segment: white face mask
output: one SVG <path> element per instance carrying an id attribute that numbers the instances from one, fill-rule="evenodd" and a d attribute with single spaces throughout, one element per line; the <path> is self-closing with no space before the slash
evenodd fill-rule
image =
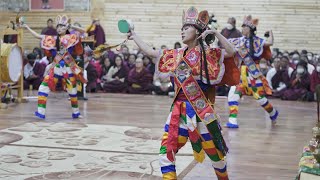
<path id="1" fill-rule="evenodd" d="M 320 66 L 317 66 L 316 68 L 317 72 L 320 72 Z"/>
<path id="2" fill-rule="evenodd" d="M 260 65 L 259 63 L 259 67 L 263 69 L 268 67 L 267 66 L 265 63 L 261 63 Z"/>
<path id="3" fill-rule="evenodd" d="M 297 68 L 297 73 L 299 74 L 303 74 L 304 72 L 304 68 Z"/>
<path id="4" fill-rule="evenodd" d="M 296 66 L 299 62 L 299 60 L 294 60 L 293 62 Z"/>
<path id="5" fill-rule="evenodd" d="M 228 23 L 227 23 L 226 27 L 228 30 L 232 30 L 234 28 L 232 24 Z"/>

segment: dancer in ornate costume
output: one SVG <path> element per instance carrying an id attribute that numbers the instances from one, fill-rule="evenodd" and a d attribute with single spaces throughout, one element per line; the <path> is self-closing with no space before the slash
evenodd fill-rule
<path id="1" fill-rule="evenodd" d="M 158 58 L 157 69 L 162 73 L 169 73 L 175 89 L 175 95 L 171 110 L 164 128 L 165 132 L 163 136 L 160 151 L 160 163 L 163 179 L 177 179 L 175 164 L 175 155 L 180 148 L 184 146 L 189 138 L 191 142 L 195 159 L 199 162 L 203 162 L 206 153 L 211 160 L 217 177 L 221 180 L 228 179 L 225 157 L 228 150 L 223 138 L 217 116 L 214 109 L 215 86 L 222 84 L 235 85 L 239 83 L 239 71 L 233 59 L 235 51 L 233 47 L 220 33 L 215 30 L 206 30 L 209 19 L 208 12 L 204 11 L 198 12 L 193 6 L 186 11 L 183 16 L 183 23 L 181 31 L 182 41 L 188 46 L 178 49 L 156 51 L 141 40 L 132 29 L 128 34 L 128 38 L 132 40 L 150 57 Z M 215 35 L 225 47 L 225 49 L 211 48 L 207 44 L 211 42 Z M 206 41 L 206 46 L 204 43 L 204 38 Z"/>
<path id="2" fill-rule="evenodd" d="M 71 104 L 72 108 L 72 117 L 77 119 L 80 115 L 78 106 L 77 91 L 77 79 L 84 83 L 87 81 L 83 77 L 82 69 L 77 65 L 71 54 L 79 55 L 83 53 L 83 48 L 81 44 L 79 36 L 76 34 L 69 34 L 70 23 L 70 19 L 65 15 L 62 16 L 57 16 L 56 20 L 58 36 L 54 36 L 40 35 L 31 29 L 25 24 L 24 26 L 31 32 L 33 36 L 41 40 L 41 46 L 44 50 L 47 56 L 53 56 L 54 58 L 51 68 L 48 75 L 44 79 L 39 88 L 38 93 L 38 108 L 35 114 L 38 118 L 45 119 L 47 97 L 50 91 L 54 91 L 58 82 L 61 82 L 63 86 L 67 91 L 70 97 Z M 85 31 L 75 26 L 71 27 L 80 31 Z"/>
<path id="3" fill-rule="evenodd" d="M 253 19 L 250 15 L 245 17 L 242 28 L 243 37 L 231 39 L 228 40 L 234 45 L 237 52 L 236 55 L 237 62 L 239 62 L 240 72 L 241 70 L 240 84 L 231 87 L 228 96 L 228 101 L 230 114 L 229 117 L 229 121 L 226 125 L 226 127 L 231 128 L 239 128 L 237 120 L 239 100 L 242 95 L 252 95 L 257 101 L 269 114 L 271 120 L 274 125 L 278 115 L 278 111 L 272 106 L 266 97 L 266 95 L 271 95 L 272 93 L 267 81 L 260 71 L 258 66 L 259 62 L 262 58 L 269 59 L 271 58 L 271 54 L 270 47 L 273 43 L 273 37 L 272 30 L 266 33 L 269 37 L 268 41 L 265 40 L 255 35 L 257 29 L 258 19 Z"/>

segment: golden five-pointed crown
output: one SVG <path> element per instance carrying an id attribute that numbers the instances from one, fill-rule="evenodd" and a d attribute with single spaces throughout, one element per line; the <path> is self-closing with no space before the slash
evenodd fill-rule
<path id="1" fill-rule="evenodd" d="M 202 30 L 203 30 L 207 27 L 209 20 L 209 16 L 208 11 L 205 10 L 198 13 L 198 11 L 195 7 L 191 7 L 186 11 L 187 12 L 183 11 L 182 22 L 183 22 L 183 26 L 186 25 L 193 25 Z"/>

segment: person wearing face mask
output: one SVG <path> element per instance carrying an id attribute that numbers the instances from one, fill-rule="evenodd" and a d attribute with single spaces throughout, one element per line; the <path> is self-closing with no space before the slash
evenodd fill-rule
<path id="1" fill-rule="evenodd" d="M 242 33 L 236 28 L 236 19 L 234 17 L 230 17 L 227 22 L 226 26 L 221 32 L 221 33 L 224 37 L 228 39 L 231 38 L 235 38 L 242 37 Z"/>
<path id="2" fill-rule="evenodd" d="M 30 85 L 32 85 L 32 88 L 36 90 L 37 89 L 38 89 L 43 79 L 43 75 L 45 70 L 45 66 L 44 65 L 39 63 L 40 62 L 36 62 L 36 54 L 32 53 L 27 55 L 28 62 L 27 63 L 24 67 L 24 89 L 29 89 Z"/>
<path id="3" fill-rule="evenodd" d="M 315 66 L 312 64 L 311 64 L 306 55 L 304 55 L 300 57 L 300 60 L 306 62 L 307 64 L 307 70 L 310 75 L 311 75 L 314 70 L 315 70 Z"/>
<path id="4" fill-rule="evenodd" d="M 300 60 L 300 55 L 296 53 L 294 55 L 293 53 L 291 60 L 292 58 L 291 62 L 292 62 L 290 66 L 295 69 Z"/>
<path id="5" fill-rule="evenodd" d="M 87 82 L 83 76 L 83 71 L 76 63 L 72 56 L 73 55 L 81 55 L 83 52 L 83 48 L 81 44 L 80 37 L 76 34 L 70 34 L 69 31 L 70 27 L 78 30 L 84 32 L 84 30 L 78 27 L 71 26 L 70 23 L 71 20 L 66 15 L 58 15 L 56 18 L 56 25 L 58 34 L 57 36 L 45 35 L 40 35 L 30 28 L 26 23 L 22 25 L 36 38 L 41 40 L 41 48 L 43 48 L 47 57 L 53 57 L 53 62 L 51 63 L 48 75 L 46 75 L 38 90 L 38 107 L 35 113 L 36 117 L 41 119 L 45 119 L 47 98 L 50 92 L 56 90 L 57 84 L 62 84 L 62 88 L 67 90 L 70 98 L 72 113 L 72 118 L 80 118 L 80 113 L 78 105 L 77 92 L 77 79 L 83 83 Z"/>
<path id="6" fill-rule="evenodd" d="M 310 76 L 308 72 L 307 71 L 307 63 L 303 61 L 300 61 L 297 65 L 297 66 L 296 70 L 292 73 L 292 76 L 290 81 L 290 85 L 288 89 L 284 92 L 282 97 L 281 98 L 281 99 L 286 100 L 298 100 L 309 101 L 313 100 L 313 93 L 311 93 L 310 88 Z"/>
<path id="7" fill-rule="evenodd" d="M 320 62 L 318 62 L 316 63 L 316 67 L 315 69 L 311 75 L 311 83 L 310 88 L 311 92 L 315 93 L 316 89 L 316 87 L 320 85 Z"/>

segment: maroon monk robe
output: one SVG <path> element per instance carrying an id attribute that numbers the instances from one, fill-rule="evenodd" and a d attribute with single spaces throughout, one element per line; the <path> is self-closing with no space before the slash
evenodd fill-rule
<path id="1" fill-rule="evenodd" d="M 128 92 L 132 94 L 150 94 L 151 92 L 152 83 L 153 77 L 151 73 L 145 68 L 142 69 L 141 72 L 137 72 L 136 69 L 137 68 L 134 68 L 130 70 L 128 77 Z"/>
<path id="2" fill-rule="evenodd" d="M 57 34 L 57 32 L 55 28 L 51 27 L 47 27 L 43 29 L 41 33 L 43 35 L 47 35 L 56 36 Z"/>
<path id="3" fill-rule="evenodd" d="M 317 72 L 315 69 L 311 75 L 311 79 L 310 77 L 311 81 L 310 89 L 312 93 L 313 92 L 314 94 L 317 85 L 320 85 L 320 72 Z"/>
<path id="4" fill-rule="evenodd" d="M 43 80 L 43 75 L 45 71 L 46 66 L 43 64 L 36 62 L 34 63 L 36 63 L 33 68 L 34 75 L 35 75 L 38 77 L 34 79 L 24 79 L 24 89 L 29 89 L 29 87 L 31 84 L 34 90 L 38 90 L 40 85 Z"/>
<path id="5" fill-rule="evenodd" d="M 99 46 L 100 45 L 105 43 L 106 42 L 104 29 L 103 29 L 101 25 L 96 25 L 94 30 L 89 32 L 88 34 L 89 36 L 93 35 L 95 36 L 96 44 L 95 42 L 95 47 Z"/>
<path id="6" fill-rule="evenodd" d="M 297 75 L 297 71 L 294 71 L 291 78 L 290 83 L 291 84 L 289 88 L 283 93 L 282 99 L 285 100 L 302 100 L 306 94 L 310 91 L 310 76 L 308 72 L 305 72 L 302 76 L 298 82 L 296 79 Z"/>
<path id="7" fill-rule="evenodd" d="M 108 93 L 126 93 L 127 91 L 127 83 L 126 81 L 128 73 L 128 68 L 124 65 L 122 65 L 118 72 L 113 75 L 112 74 L 112 78 L 114 78 L 118 77 L 120 79 L 124 78 L 126 80 L 123 82 L 119 80 L 114 80 L 110 82 L 106 82 L 103 87 L 104 91 Z"/>
<path id="8" fill-rule="evenodd" d="M 277 70 L 276 74 L 271 78 L 271 81 L 273 89 L 276 89 L 280 87 L 280 83 L 284 83 L 286 86 L 286 88 L 284 88 L 279 91 L 273 92 L 272 96 L 275 97 L 282 97 L 283 94 L 287 89 L 290 85 L 290 78 L 288 73 L 288 69 L 284 70 Z"/>

